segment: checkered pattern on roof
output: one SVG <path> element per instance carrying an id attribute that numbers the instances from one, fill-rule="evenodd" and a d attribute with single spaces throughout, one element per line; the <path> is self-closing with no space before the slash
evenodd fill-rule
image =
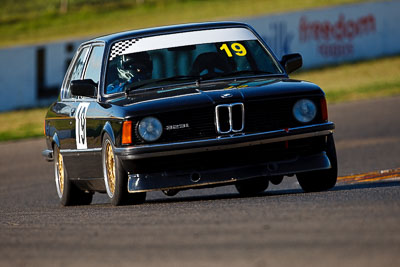
<path id="1" fill-rule="evenodd" d="M 114 44 L 112 47 L 110 55 L 110 61 L 116 57 L 120 55 L 123 55 L 125 51 L 139 41 L 138 39 L 131 39 L 129 40 L 121 41 Z"/>

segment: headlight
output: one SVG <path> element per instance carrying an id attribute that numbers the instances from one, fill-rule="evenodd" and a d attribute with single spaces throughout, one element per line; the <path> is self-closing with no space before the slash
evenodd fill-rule
<path id="1" fill-rule="evenodd" d="M 139 135 L 146 141 L 150 142 L 155 141 L 160 138 L 161 134 L 162 136 L 163 128 L 161 122 L 157 119 L 153 117 L 146 117 L 140 121 L 138 128 Z"/>
<path id="2" fill-rule="evenodd" d="M 296 102 L 293 108 L 293 114 L 296 119 L 300 122 L 305 123 L 312 121 L 315 117 L 317 112 L 317 108 L 313 102 L 307 99 L 303 99 Z"/>

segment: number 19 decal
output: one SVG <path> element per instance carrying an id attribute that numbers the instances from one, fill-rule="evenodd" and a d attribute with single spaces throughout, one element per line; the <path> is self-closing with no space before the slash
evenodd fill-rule
<path id="1" fill-rule="evenodd" d="M 245 48 L 242 44 L 238 43 L 232 43 L 231 45 L 231 49 L 234 51 L 237 56 L 244 56 L 248 53 L 247 52 Z M 230 49 L 226 43 L 224 43 L 220 48 L 220 50 L 224 50 L 226 53 L 228 57 L 232 57 L 233 55 Z"/>
<path id="2" fill-rule="evenodd" d="M 77 149 L 87 149 L 86 125 L 86 116 L 88 108 L 90 104 L 91 103 L 80 103 L 77 109 L 75 116 L 75 120 L 76 124 L 75 127 L 76 139 L 76 143 Z"/>

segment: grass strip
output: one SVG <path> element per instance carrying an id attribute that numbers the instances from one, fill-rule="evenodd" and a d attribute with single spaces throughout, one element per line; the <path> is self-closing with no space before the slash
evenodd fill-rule
<path id="1" fill-rule="evenodd" d="M 372 60 L 345 64 L 336 66 L 296 73 L 290 76 L 291 78 L 310 81 L 320 86 L 325 92 L 329 103 L 347 101 L 351 101 L 370 98 L 396 95 L 400 93 L 400 56 L 395 56 L 386 58 Z"/>
<path id="2" fill-rule="evenodd" d="M 377 83 L 372 84 L 348 89 L 343 89 L 328 91 L 326 93 L 327 101 L 330 103 L 336 103 L 346 101 L 352 101 L 366 99 L 382 97 L 394 96 L 400 94 L 400 78 L 398 81 Z"/>
<path id="3" fill-rule="evenodd" d="M 36 108 L 38 109 L 33 109 L 13 111 L 9 112 L 0 113 L 0 141 L 14 140 L 19 139 L 43 136 L 44 119 L 47 109 L 47 108 Z"/>

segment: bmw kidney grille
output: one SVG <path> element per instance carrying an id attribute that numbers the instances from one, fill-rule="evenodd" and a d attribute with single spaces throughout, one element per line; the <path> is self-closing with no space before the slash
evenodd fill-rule
<path id="1" fill-rule="evenodd" d="M 225 104 L 217 105 L 215 109 L 216 123 L 217 133 L 222 134 L 234 133 L 243 131 L 244 127 L 244 107 L 243 103 L 235 103 L 231 104 Z"/>

